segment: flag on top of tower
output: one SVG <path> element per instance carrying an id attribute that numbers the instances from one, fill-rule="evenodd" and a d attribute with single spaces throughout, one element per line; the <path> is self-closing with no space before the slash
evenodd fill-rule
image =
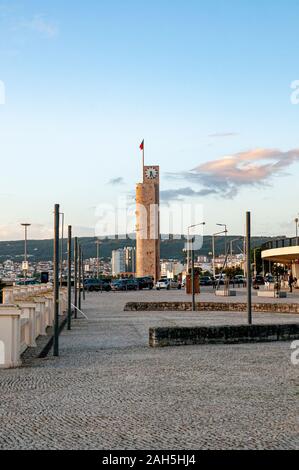
<path id="1" fill-rule="evenodd" d="M 144 150 L 144 140 L 143 140 L 140 145 L 140 150 Z"/>

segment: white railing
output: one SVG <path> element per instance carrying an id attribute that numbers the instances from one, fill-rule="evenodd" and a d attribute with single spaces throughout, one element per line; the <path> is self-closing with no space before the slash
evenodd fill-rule
<path id="1" fill-rule="evenodd" d="M 54 306 L 53 289 L 51 285 L 38 285 L 36 286 L 16 286 L 3 289 L 3 304 L 0 305 L 0 368 L 8 368 L 19 367 L 22 362 L 21 357 L 28 347 L 36 347 L 36 341 L 38 337 L 47 334 L 47 328 L 53 325 L 54 321 Z M 59 314 L 62 315 L 67 311 L 67 288 L 60 289 L 59 308 Z"/>

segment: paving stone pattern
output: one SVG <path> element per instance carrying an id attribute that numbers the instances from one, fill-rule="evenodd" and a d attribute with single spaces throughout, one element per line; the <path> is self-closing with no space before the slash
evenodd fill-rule
<path id="1" fill-rule="evenodd" d="M 246 321 L 246 314 L 235 312 L 123 312 L 125 302 L 145 300 L 161 301 L 171 299 L 184 300 L 185 294 L 176 292 L 145 292 L 89 294 L 83 307 L 89 318 L 75 321 L 71 332 L 64 330 L 60 340 L 61 358 L 54 358 L 51 354 L 45 359 L 33 359 L 22 368 L 0 371 L 0 449 L 7 449 L 206 449 L 298 449 L 298 367 L 290 363 L 290 344 L 286 342 L 255 344 L 188 346 L 153 349 L 148 347 L 148 330 L 154 326 L 192 326 L 212 324 L 238 324 Z M 259 313 L 254 320 L 258 323 L 291 323 L 299 321 L 299 315 Z"/>

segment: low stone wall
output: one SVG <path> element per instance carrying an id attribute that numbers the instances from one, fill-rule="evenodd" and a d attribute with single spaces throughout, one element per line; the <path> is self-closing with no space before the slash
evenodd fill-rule
<path id="1" fill-rule="evenodd" d="M 124 306 L 124 311 L 192 311 L 192 302 L 129 302 Z M 263 313 L 267 312 L 276 313 L 299 314 L 299 304 L 295 303 L 253 303 L 252 308 L 253 312 L 257 313 L 259 312 Z M 196 311 L 227 311 L 242 312 L 247 310 L 247 304 L 242 302 L 196 302 Z"/>
<path id="2" fill-rule="evenodd" d="M 226 344 L 249 343 L 263 342 L 282 341 L 290 341 L 299 339 L 299 323 L 297 324 L 239 325 L 225 326 L 193 327 L 162 327 L 150 328 L 149 333 L 149 347 L 160 347 L 190 345 L 217 344 Z"/>

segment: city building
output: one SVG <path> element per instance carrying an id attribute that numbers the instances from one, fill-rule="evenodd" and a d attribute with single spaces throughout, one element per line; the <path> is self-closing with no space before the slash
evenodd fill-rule
<path id="1" fill-rule="evenodd" d="M 135 274 L 135 253 L 136 251 L 134 247 L 125 247 L 115 250 L 113 250 L 112 253 L 111 267 L 112 275 L 115 276 L 125 273 Z"/>
<path id="2" fill-rule="evenodd" d="M 183 272 L 185 268 L 183 264 L 180 261 L 176 260 L 162 260 L 161 263 L 161 277 L 166 277 L 170 279 L 172 279 L 177 276 Z"/>

